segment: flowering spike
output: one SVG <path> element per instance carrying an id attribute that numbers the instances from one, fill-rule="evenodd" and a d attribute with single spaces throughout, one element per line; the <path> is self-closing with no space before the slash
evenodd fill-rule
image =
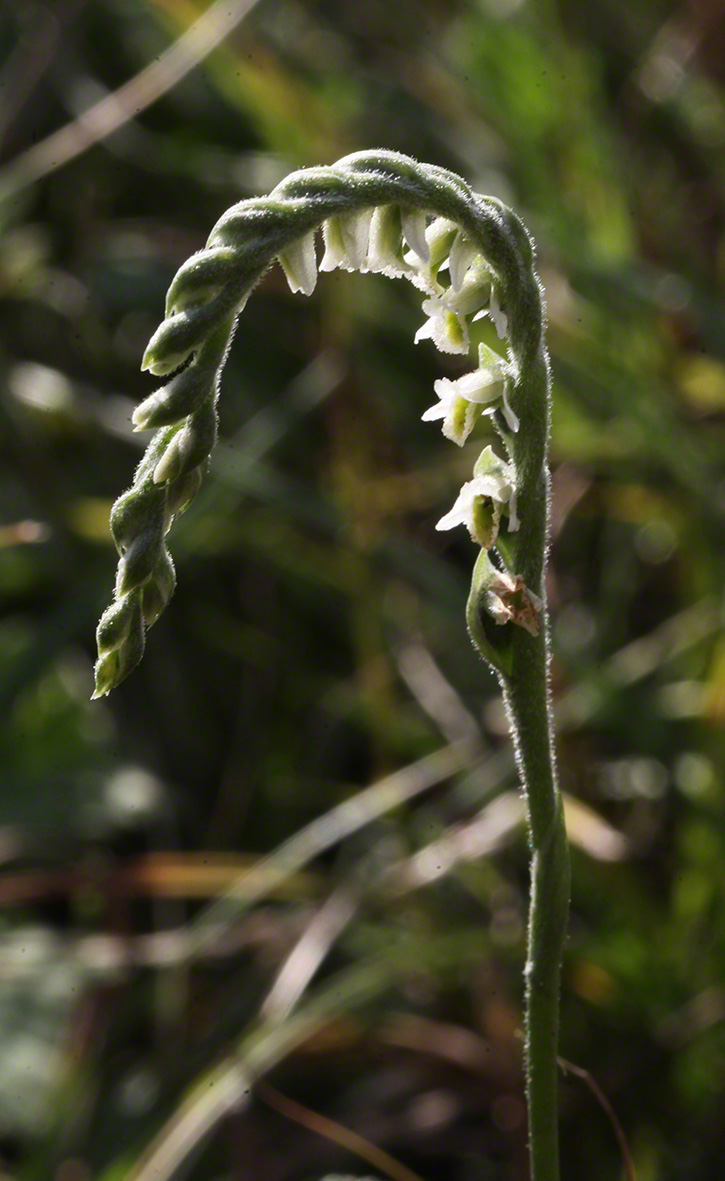
<path id="1" fill-rule="evenodd" d="M 490 543 L 498 526 L 497 514 L 508 512 L 510 530 L 517 524 L 515 493 L 527 510 L 514 548 L 517 574 L 495 568 L 482 547 L 474 571 L 466 618 L 475 644 L 500 675 L 515 735 L 518 763 L 528 801 L 533 880 L 527 973 L 527 1096 L 530 1114 L 531 1176 L 558 1178 L 556 1129 L 557 1009 L 568 900 L 568 858 L 562 805 L 556 782 L 547 691 L 547 631 L 537 619 L 544 606 L 529 588 L 542 588 L 547 536 L 549 367 L 544 336 L 541 293 L 533 267 L 533 245 L 518 218 L 497 200 L 476 195 L 463 179 L 442 168 L 418 163 L 396 152 L 379 151 L 351 155 L 334 165 L 293 173 L 268 196 L 244 200 L 225 213 L 212 231 L 206 248 L 182 268 L 170 289 L 166 319 L 154 335 L 144 357 L 144 368 L 168 377 L 187 362 L 197 366 L 208 344 L 218 351 L 213 374 L 220 370 L 236 318 L 250 292 L 276 257 L 283 256 L 299 290 L 312 289 L 310 247 L 294 245 L 324 225 L 325 250 L 320 269 L 380 269 L 405 276 L 425 293 L 428 320 L 416 339 L 432 338 L 443 351 L 467 352 L 468 317 L 486 309 L 501 339 L 508 334 L 508 364 L 500 358 L 437 390 L 441 403 L 425 415 L 444 419 L 444 428 L 459 443 L 478 414 L 500 410 L 512 437 L 507 442 L 517 486 L 507 482 L 491 456 L 467 493 L 472 527 L 479 540 Z M 173 376 L 164 393 L 141 411 L 138 422 L 163 421 L 138 468 L 117 520 L 121 557 L 117 599 L 99 624 L 95 696 L 106 694 L 127 675 L 143 653 L 145 629 L 156 617 L 174 587 L 162 542 L 171 519 L 192 497 L 216 437 L 215 376 L 207 393 L 191 396 L 192 377 L 174 384 Z M 405 236 L 412 248 L 405 259 L 391 224 L 385 248 L 371 233 L 371 216 L 376 206 L 419 211 L 406 223 Z M 449 259 L 450 287 L 437 282 L 445 258 Z M 462 238 L 472 244 L 475 256 L 469 261 Z M 520 428 L 511 403 L 525 415 Z M 162 485 L 156 498 L 148 491 L 155 482 Z"/>
<path id="2" fill-rule="evenodd" d="M 325 247 L 318 269 L 371 270 L 406 278 L 424 292 L 425 322 L 416 334 L 416 341 L 431 339 L 441 351 L 464 355 L 469 349 L 469 317 L 482 312 L 492 317 L 500 334 L 508 328 L 499 300 L 510 302 L 521 274 L 519 244 L 529 242 L 512 215 L 497 203 L 477 197 L 459 177 L 393 153 L 351 155 L 333 167 L 304 170 L 289 177 L 270 196 L 244 200 L 225 213 L 213 229 L 207 246 L 182 266 L 168 291 L 167 317 L 153 337 L 144 357 L 144 367 L 168 380 L 138 406 L 133 416 L 136 429 L 158 428 L 128 490 L 113 510 L 113 530 L 120 556 L 117 586 L 118 603 L 138 599 L 136 620 L 148 627 L 163 609 L 173 589 L 175 576 L 162 540 L 174 519 L 193 499 L 217 436 L 216 390 L 235 319 L 267 267 L 278 258 L 292 290 L 311 294 L 316 284 L 315 232 L 322 227 Z M 440 421 L 445 436 L 462 446 L 481 415 L 499 412 L 512 436 L 519 426 L 508 395 L 518 395 L 520 372 L 490 350 L 480 350 L 478 369 L 455 380 L 444 378 L 434 384 L 438 400 L 422 417 Z M 503 460 L 499 469 L 474 474 L 480 489 L 494 481 L 497 495 L 472 497 L 468 485 L 461 491 L 470 501 L 474 532 L 482 544 L 496 535 L 501 514 L 508 515 L 508 528 L 517 527 L 515 488 L 504 494 Z M 438 272 L 447 265 L 451 282 L 438 282 Z M 121 667 L 116 665 L 103 684 L 112 682 Z M 116 658 L 104 658 L 107 671 Z"/>

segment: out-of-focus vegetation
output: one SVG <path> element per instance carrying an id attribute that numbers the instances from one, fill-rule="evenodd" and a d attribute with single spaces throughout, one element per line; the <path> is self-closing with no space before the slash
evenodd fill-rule
<path id="1" fill-rule="evenodd" d="M 461 365 L 411 341 L 421 318 L 415 294 L 378 276 L 325 275 L 312 301 L 292 296 L 276 268 L 244 310 L 223 382 L 221 442 L 206 487 L 174 535 L 179 587 L 135 674 L 106 702 L 90 702 L 94 626 L 114 574 L 107 513 L 141 453 L 129 414 L 152 387 L 138 365 L 173 273 L 235 199 L 267 191 L 291 169 L 379 145 L 451 167 L 518 209 L 536 237 L 548 303 L 554 372 L 552 605 L 558 746 L 574 855 L 573 907 L 564 978 L 562 1056 L 592 1074 L 618 1114 L 641 1181 L 720 1179 L 725 1148 L 725 816 L 724 801 L 725 641 L 721 629 L 725 560 L 725 34 L 717 1 L 575 0 L 259 0 L 219 48 L 148 109 L 129 108 L 112 137 L 29 181 L 22 154 L 154 61 L 202 12 L 200 0 L 7 0 L 0 12 L 0 236 L 0 598 L 0 766 L 0 1160 L 12 1181 L 120 1181 L 156 1137 L 155 1174 L 213 1181 L 300 1181 L 333 1172 L 383 1175 L 380 1160 L 357 1157 L 324 1113 L 429 1181 L 523 1181 L 527 1173 L 519 1042 L 528 852 L 498 687 L 471 651 L 462 617 L 474 547 L 467 538 L 433 530 L 473 463 L 420 421 L 436 377 Z M 613 1127 L 584 1081 L 572 1073 L 562 1078 L 563 1176 L 604 1181 L 624 1175 Z M 231 1068 L 239 1047 L 268 1082 L 257 1088 Z"/>

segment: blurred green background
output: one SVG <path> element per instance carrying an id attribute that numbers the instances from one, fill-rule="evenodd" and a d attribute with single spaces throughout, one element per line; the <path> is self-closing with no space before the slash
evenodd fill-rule
<path id="1" fill-rule="evenodd" d="M 171 538 L 180 584 L 137 672 L 106 701 L 90 703 L 95 622 L 110 593 L 115 561 L 107 524 L 111 501 L 127 486 L 144 441 L 130 432 L 130 411 L 153 387 L 138 365 L 172 275 L 231 202 L 267 191 L 290 170 L 378 145 L 449 167 L 516 208 L 535 236 L 548 305 L 554 384 L 551 592 L 558 747 L 573 847 L 573 906 L 564 973 L 561 1055 L 594 1078 L 619 1117 L 640 1181 L 721 1179 L 725 1153 L 725 815 L 723 796 L 725 500 L 725 20 L 718 0 L 275 0 L 219 5 L 184 43 L 200 59 L 209 21 L 232 32 L 176 83 L 167 48 L 203 14 L 202 0 L 6 0 L 0 10 L 0 599 L 0 858 L 0 1175 L 7 1181 L 188 1177 L 194 1181 L 311 1181 L 331 1173 L 384 1176 L 381 1161 L 352 1152 L 340 1124 L 428 1181 L 526 1181 L 520 1033 L 527 883 L 527 842 L 498 686 L 470 649 L 462 616 L 474 550 L 464 531 L 435 533 L 478 452 L 473 440 L 460 453 L 420 419 L 437 377 L 462 367 L 412 339 L 421 319 L 419 294 L 375 275 L 325 274 L 313 299 L 294 298 L 275 267 L 242 315 L 222 386 L 220 442 L 206 486 Z M 626 1175 L 614 1128 L 584 1077 L 562 1073 L 563 1177 L 607 1181 Z M 96 124 L 81 114 L 136 77 Z M 275 1091 L 232 1070 L 239 1048 Z M 287 849 L 280 844 L 346 803 Z"/>

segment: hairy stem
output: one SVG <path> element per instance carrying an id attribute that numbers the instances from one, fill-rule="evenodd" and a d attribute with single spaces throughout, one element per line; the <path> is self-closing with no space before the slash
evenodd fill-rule
<path id="1" fill-rule="evenodd" d="M 549 365 L 544 336 L 544 316 L 531 239 L 517 216 L 495 199 L 480 197 L 457 175 L 392 152 L 355 153 L 336 164 L 292 173 L 267 197 L 248 199 L 228 210 L 213 229 L 206 247 L 181 267 L 167 294 L 166 318 L 148 345 L 143 366 L 168 381 L 134 411 L 136 429 L 157 429 L 129 489 L 114 505 L 111 527 L 120 558 L 114 600 L 99 623 L 96 696 L 106 695 L 129 674 L 143 655 L 146 631 L 160 615 L 173 591 L 176 575 L 164 539 L 174 520 L 194 498 L 216 440 L 219 379 L 236 318 L 267 268 L 278 259 L 292 290 L 312 294 L 318 276 L 314 234 L 324 224 L 325 252 L 319 269 L 371 270 L 409 279 L 427 295 L 422 306 L 428 318 L 415 339 L 432 339 L 443 352 L 468 353 L 470 316 L 488 315 L 509 346 L 506 360 L 482 343 L 476 372 L 435 383 L 440 403 L 424 413 L 425 420 L 443 419 L 443 435 L 462 446 L 481 416 L 488 416 L 505 449 L 506 459 L 485 448 L 451 512 L 438 523 L 438 529 L 465 523 L 479 548 L 466 615 L 473 642 L 501 677 L 528 807 L 533 862 L 526 993 L 527 1071 L 532 1181 L 558 1181 L 557 1099 L 557 1046 L 560 970 L 568 913 L 569 866 L 562 808 L 556 780 L 548 696 L 548 637 L 544 575 L 548 534 Z M 439 271 L 448 268 L 448 279 L 441 285 Z"/>
<path id="2" fill-rule="evenodd" d="M 526 977 L 526 1080 L 532 1181 L 559 1181 L 557 1067 L 561 963 L 568 919 L 570 868 L 563 808 L 557 780 L 548 681 L 549 645 L 545 577 L 549 524 L 549 478 L 547 462 L 549 427 L 549 369 L 544 337 L 540 292 L 533 276 L 522 285 L 521 302 L 526 304 L 529 321 L 537 316 L 540 326 L 539 338 L 530 333 L 520 353 L 521 379 L 515 404 L 525 426 L 512 439 L 519 480 L 519 510 L 522 524 L 515 543 L 516 567 L 525 584 L 541 598 L 539 634 L 533 635 L 520 627 L 511 629 L 510 645 L 500 676 L 527 803 L 531 856 L 531 880 Z M 469 623 L 475 645 L 481 649 L 481 617 L 469 603 Z"/>
<path id="3" fill-rule="evenodd" d="M 517 662 L 504 690 L 517 746 L 518 758 L 528 802 L 531 855 L 531 878 L 526 975 L 526 1073 L 532 1181 L 558 1181 L 557 1068 L 561 959 L 566 933 L 569 893 L 569 857 L 561 798 L 557 786 L 549 734 L 545 658 L 542 643 L 532 662 Z"/>

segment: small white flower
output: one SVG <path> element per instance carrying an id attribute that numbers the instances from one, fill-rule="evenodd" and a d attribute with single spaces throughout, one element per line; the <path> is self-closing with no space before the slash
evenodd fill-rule
<path id="1" fill-rule="evenodd" d="M 512 433 L 517 433 L 520 425 L 518 417 L 510 405 L 508 398 L 508 381 L 505 379 L 511 376 L 511 370 L 508 364 L 492 349 L 481 342 L 478 349 L 479 357 L 479 368 L 502 374 L 504 379 L 501 395 L 501 410 L 508 427 Z"/>
<path id="2" fill-rule="evenodd" d="M 449 388 L 436 391 L 440 399 L 439 403 L 428 409 L 422 416 L 422 421 L 434 421 L 442 419 L 442 432 L 445 437 L 460 446 L 464 444 L 483 411 L 481 404 L 468 401 L 457 393 L 454 382 L 449 382 Z"/>
<path id="3" fill-rule="evenodd" d="M 462 260 L 457 259 L 454 265 L 457 280 L 460 279 L 460 286 L 456 288 L 451 274 L 451 285 L 446 294 L 446 302 L 450 309 L 464 315 L 478 313 L 472 317 L 477 319 L 486 314 L 491 294 L 491 272 L 481 257 L 475 254 L 463 269 L 459 264 Z"/>
<path id="4" fill-rule="evenodd" d="M 441 268 L 448 257 L 453 241 L 458 231 L 455 222 L 441 217 L 433 220 L 426 230 L 425 236 L 429 254 L 430 265 L 436 268 Z"/>
<path id="5" fill-rule="evenodd" d="M 516 513 L 517 493 L 515 478 L 515 470 L 512 464 L 507 463 L 494 453 L 491 446 L 487 446 L 481 453 L 474 466 L 473 477 L 490 476 L 502 481 L 501 488 L 508 486 L 510 490 L 507 495 L 501 495 L 501 501 L 507 505 L 508 520 L 508 532 L 518 531 L 520 523 Z"/>
<path id="6" fill-rule="evenodd" d="M 401 228 L 399 211 L 396 205 L 386 205 L 375 208 L 371 217 L 366 265 L 364 269 L 394 277 L 402 275 L 407 268 L 401 257 Z"/>
<path id="7" fill-rule="evenodd" d="M 293 242 L 278 256 L 278 260 L 285 274 L 292 293 L 301 292 L 306 295 L 311 295 L 315 289 L 317 278 L 317 268 L 314 237 L 314 230 Z"/>
<path id="8" fill-rule="evenodd" d="M 507 403 L 505 399 L 505 384 L 508 368 L 505 361 L 489 349 L 488 354 L 481 357 L 482 363 L 478 369 L 455 380 L 443 378 L 434 382 L 434 389 L 440 401 L 421 416 L 425 422 L 443 419 L 442 434 L 462 447 L 482 413 L 493 414 L 500 400 L 504 398 L 504 414 Z"/>
<path id="9" fill-rule="evenodd" d="M 319 268 L 321 272 L 331 271 L 338 268 L 351 270 L 344 245 L 340 223 L 340 218 L 331 216 L 323 225 L 323 236 L 325 249 Z"/>
<path id="10" fill-rule="evenodd" d="M 323 229 L 325 252 L 320 264 L 320 271 L 331 271 L 338 268 L 350 271 L 366 269 L 371 218 L 373 213 L 372 207 L 349 213 L 331 217 L 324 224 Z"/>
<path id="11" fill-rule="evenodd" d="M 431 339 L 441 352 L 460 354 L 467 354 L 469 347 L 468 327 L 464 317 L 450 309 L 443 295 L 433 295 L 423 302 L 423 312 L 429 317 L 415 334 L 415 344 L 425 339 Z"/>
<path id="12" fill-rule="evenodd" d="M 436 530 L 447 530 L 462 524 L 466 526 L 473 540 L 486 549 L 490 549 L 496 541 L 502 510 L 507 507 L 509 515 L 509 531 L 519 528 L 515 513 L 516 490 L 513 469 L 492 452 L 492 448 L 487 446 L 476 465 L 474 479 L 464 484 L 452 509 L 437 523 Z"/>
<path id="13" fill-rule="evenodd" d="M 477 255 L 477 249 L 463 234 L 457 233 L 451 245 L 448 263 L 452 289 L 460 293 L 469 270 Z"/>
<path id="14" fill-rule="evenodd" d="M 427 265 L 430 260 L 430 249 L 426 237 L 426 216 L 423 211 L 414 209 L 401 209 L 402 232 L 407 242 L 422 263 Z"/>
<path id="15" fill-rule="evenodd" d="M 371 220 L 373 208 L 366 208 L 344 215 L 340 215 L 339 220 L 344 247 L 348 257 L 354 269 L 359 270 L 363 268 L 367 259 Z"/>

